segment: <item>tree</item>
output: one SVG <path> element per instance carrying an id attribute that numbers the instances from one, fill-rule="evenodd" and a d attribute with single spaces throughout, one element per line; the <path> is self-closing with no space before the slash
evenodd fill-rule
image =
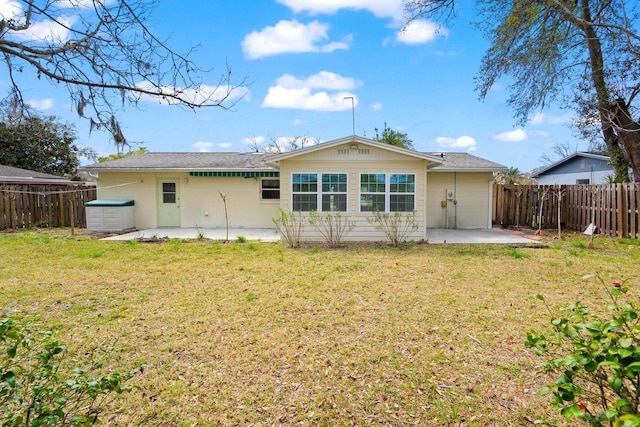
<path id="1" fill-rule="evenodd" d="M 516 184 L 520 183 L 524 177 L 524 175 L 519 169 L 514 167 L 510 167 L 507 171 L 499 173 L 496 177 L 496 182 L 499 184 L 509 185 Z"/>
<path id="2" fill-rule="evenodd" d="M 98 162 L 105 162 L 119 159 L 136 155 L 143 154 L 150 151 L 145 147 L 141 147 L 136 150 L 130 150 L 127 152 L 120 152 L 112 154 L 106 156 L 102 156 L 97 158 Z"/>
<path id="3" fill-rule="evenodd" d="M 540 161 L 545 165 L 550 165 L 575 153 L 578 151 L 578 145 L 566 142 L 561 144 L 559 143 L 554 143 L 552 147 L 553 158 L 550 154 L 546 153 L 540 156 Z"/>
<path id="4" fill-rule="evenodd" d="M 384 128 L 380 136 L 378 128 L 374 128 L 376 134 L 375 135 L 374 140 L 403 148 L 414 149 L 413 141 L 409 139 L 406 133 L 402 133 L 398 131 L 393 130 L 388 127 L 386 121 L 384 124 Z"/>
<path id="5" fill-rule="evenodd" d="M 576 110 L 582 119 L 598 126 L 617 176 L 628 180 L 627 169 L 631 165 L 636 180 L 640 180 L 640 126 L 633 116 L 637 108 L 634 103 L 640 90 L 639 80 L 640 38 L 633 30 L 638 12 L 636 4 L 627 5 L 624 0 L 480 0 L 478 4 L 483 28 L 492 45 L 484 55 L 476 83 L 480 97 L 484 98 L 499 78 L 509 76 L 513 79 L 509 104 L 520 121 L 525 122 L 531 113 L 553 102 L 559 102 Z M 415 18 L 432 16 L 437 6 L 452 11 L 453 0 L 428 1 L 424 0 L 406 0 L 405 5 Z"/>
<path id="6" fill-rule="evenodd" d="M 25 105 L 21 93 L 20 75 L 29 72 L 54 83 L 66 86 L 80 116 L 90 120 L 90 129 L 104 129 L 109 131 L 116 146 L 120 149 L 128 144 L 116 117 L 119 104 L 137 104 L 143 98 L 155 99 L 162 103 L 175 104 L 193 109 L 208 106 L 231 108 L 245 93 L 244 79 L 237 85 L 231 84 L 231 70 L 228 66 L 213 85 L 202 84 L 199 76 L 200 70 L 189 58 L 189 52 L 182 54 L 175 51 L 146 27 L 154 1 L 136 0 L 58 0 L 54 1 L 36 0 L 10 1 L 0 19 L 0 53 L 8 70 L 11 89 L 10 98 L 14 107 L 20 109 Z"/>
<path id="7" fill-rule="evenodd" d="M 79 161 L 78 156 L 84 153 L 83 149 L 77 147 L 74 143 L 76 136 L 75 128 L 71 125 L 58 122 L 55 117 L 45 117 L 32 116 L 21 118 L 17 120 L 0 122 L 0 164 L 61 176 L 75 177 Z"/>

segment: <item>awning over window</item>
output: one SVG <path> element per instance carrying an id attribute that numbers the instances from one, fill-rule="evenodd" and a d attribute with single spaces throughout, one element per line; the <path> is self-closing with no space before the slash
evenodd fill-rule
<path id="1" fill-rule="evenodd" d="M 189 176 L 200 177 L 233 177 L 256 178 L 262 177 L 273 178 L 279 178 L 280 173 L 276 171 L 219 171 L 199 172 L 195 171 L 193 172 L 189 172 Z"/>

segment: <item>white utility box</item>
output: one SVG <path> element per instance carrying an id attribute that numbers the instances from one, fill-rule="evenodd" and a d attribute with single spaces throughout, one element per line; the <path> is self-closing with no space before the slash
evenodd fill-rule
<path id="1" fill-rule="evenodd" d="M 134 200 L 94 200 L 85 204 L 86 214 L 87 230 L 94 231 L 123 231 L 135 229 L 134 218 Z"/>

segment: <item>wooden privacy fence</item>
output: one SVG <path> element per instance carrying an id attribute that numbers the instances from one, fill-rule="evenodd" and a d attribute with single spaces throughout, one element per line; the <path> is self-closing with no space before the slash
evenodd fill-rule
<path id="1" fill-rule="evenodd" d="M 60 227 L 65 226 L 86 227 L 85 203 L 96 199 L 96 187 L 88 186 L 84 183 L 68 184 L 0 183 L 0 230 L 34 227 Z"/>
<path id="2" fill-rule="evenodd" d="M 560 222 L 563 229 L 583 231 L 592 223 L 597 227 L 596 233 L 619 237 L 640 238 L 640 220 L 639 216 L 640 194 L 640 184 L 570 185 L 555 186 L 503 185 L 494 184 L 493 224 L 500 224 L 505 227 L 524 226 L 537 228 L 541 220 L 542 228 L 558 228 L 558 206 L 560 206 Z"/>

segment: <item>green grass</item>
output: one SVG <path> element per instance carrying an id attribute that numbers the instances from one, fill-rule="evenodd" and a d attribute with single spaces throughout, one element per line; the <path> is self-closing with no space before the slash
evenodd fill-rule
<path id="1" fill-rule="evenodd" d="M 579 299 L 591 305 L 603 305 L 596 283 L 581 281 L 583 275 L 598 272 L 606 279 L 626 280 L 636 298 L 640 252 L 637 242 L 597 238 L 594 250 L 586 249 L 587 238 L 578 234 L 544 249 L 481 245 L 412 245 L 399 250 L 381 245 L 354 245 L 338 250 L 315 246 L 295 250 L 283 248 L 283 244 L 171 240 L 161 244 L 98 241 L 51 232 L 0 233 L 0 306 L 3 312 L 16 311 L 53 327 L 77 360 L 96 345 L 115 347 L 105 362 L 105 369 L 124 371 L 146 363 L 146 369 L 133 380 L 142 390 L 116 397 L 103 417 L 104 423 L 122 425 L 405 425 L 526 425 L 537 419 L 549 424 L 561 424 L 560 416 L 550 408 L 549 399 L 536 394 L 547 380 L 538 373 L 540 360 L 524 347 L 525 333 L 532 328 L 547 331 L 549 314 L 534 296 L 542 293 L 552 307 L 561 307 Z"/>

